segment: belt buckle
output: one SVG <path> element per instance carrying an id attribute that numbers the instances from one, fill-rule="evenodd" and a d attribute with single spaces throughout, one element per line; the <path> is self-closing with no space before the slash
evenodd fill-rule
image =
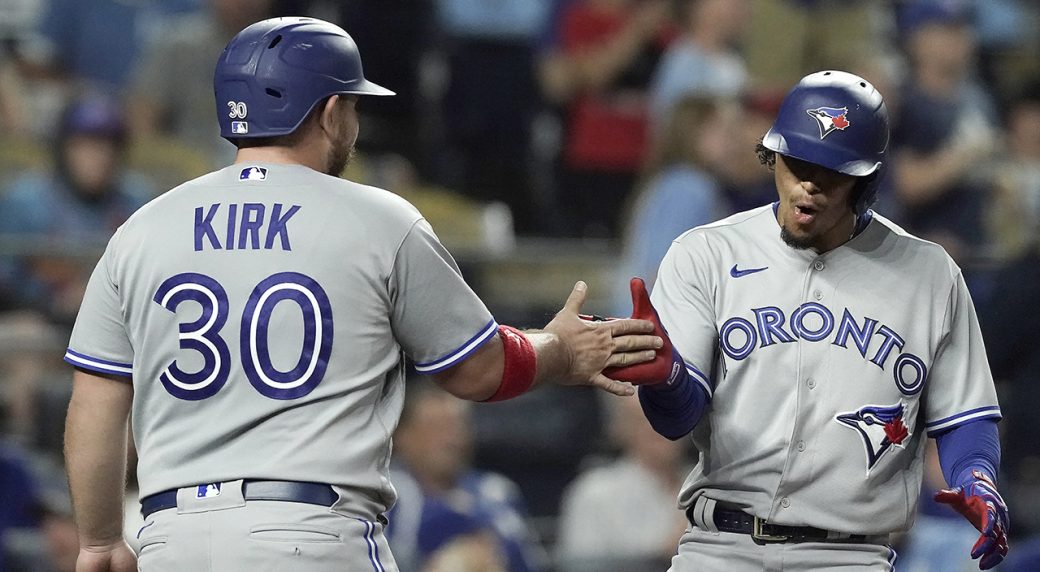
<path id="1" fill-rule="evenodd" d="M 754 515 L 753 520 L 753 528 L 752 535 L 753 539 L 764 543 L 779 542 L 786 542 L 791 537 L 784 535 L 771 535 L 763 533 L 763 528 L 766 523 L 764 520 Z"/>

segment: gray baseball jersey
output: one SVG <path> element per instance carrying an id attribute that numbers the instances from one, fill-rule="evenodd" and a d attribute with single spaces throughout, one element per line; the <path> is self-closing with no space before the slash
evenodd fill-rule
<path id="1" fill-rule="evenodd" d="M 414 359 L 420 372 L 433 373 L 463 360 L 496 333 L 497 323 L 467 284 L 425 220 L 408 202 L 388 192 L 327 176 L 299 165 L 237 164 L 187 183 L 144 206 L 116 232 L 90 280 L 65 359 L 80 368 L 133 377 L 133 429 L 139 453 L 138 473 L 142 497 L 168 489 L 244 478 L 323 482 L 339 487 L 342 510 L 371 521 L 394 501 L 388 477 L 390 437 L 398 422 L 403 396 L 403 353 Z"/>
<path id="2" fill-rule="evenodd" d="M 779 524 L 805 525 L 854 534 L 885 534 L 911 527 L 922 478 L 922 451 L 927 435 L 974 420 L 1001 416 L 976 316 L 960 270 L 940 246 L 917 238 L 877 214 L 851 241 L 825 254 L 791 248 L 782 242 L 772 206 L 765 206 L 689 231 L 677 238 L 664 260 L 651 298 L 672 340 L 694 377 L 714 396 L 710 407 L 692 435 L 701 458 L 681 489 L 680 504 L 687 508 L 701 495 L 740 506 L 749 513 Z"/>

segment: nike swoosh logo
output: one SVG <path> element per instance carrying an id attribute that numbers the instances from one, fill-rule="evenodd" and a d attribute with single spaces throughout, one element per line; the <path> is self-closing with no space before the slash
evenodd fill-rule
<path id="1" fill-rule="evenodd" d="M 730 269 L 730 275 L 735 278 L 741 277 L 766 270 L 769 267 L 755 268 L 744 269 L 742 270 L 738 269 L 736 264 Z"/>

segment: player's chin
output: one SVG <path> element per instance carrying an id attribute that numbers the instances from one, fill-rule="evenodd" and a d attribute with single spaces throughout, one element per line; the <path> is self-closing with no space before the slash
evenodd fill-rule
<path id="1" fill-rule="evenodd" d="M 786 245 L 798 249 L 809 249 L 815 245 L 817 238 L 815 234 L 809 230 L 800 227 L 800 225 L 794 225 L 794 229 L 785 225 L 781 227 L 781 238 Z"/>

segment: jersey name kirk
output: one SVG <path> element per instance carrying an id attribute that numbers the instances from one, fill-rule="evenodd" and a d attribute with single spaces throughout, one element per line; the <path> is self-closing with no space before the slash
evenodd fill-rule
<path id="1" fill-rule="evenodd" d="M 225 204 L 215 203 L 207 206 L 199 206 L 194 209 L 194 251 L 199 252 L 206 250 L 269 250 L 276 248 L 286 251 L 291 251 L 288 222 L 297 214 L 301 207 L 297 205 L 286 206 L 281 203 L 266 204 L 262 203 Z"/>
<path id="2" fill-rule="evenodd" d="M 743 316 L 733 316 L 724 321 L 719 330 L 719 343 L 724 354 L 735 361 L 747 360 L 755 351 L 769 351 L 770 346 L 795 342 L 799 339 L 811 342 L 829 343 L 852 351 L 858 351 L 862 358 L 884 371 L 891 369 L 894 381 L 902 394 L 910 396 L 919 393 L 927 376 L 928 367 L 922 358 L 910 352 L 904 337 L 897 331 L 876 319 L 864 316 L 858 318 L 856 313 L 846 307 L 841 309 L 840 317 L 823 303 L 807 302 L 785 313 L 783 309 L 773 306 L 753 308 Z"/>

